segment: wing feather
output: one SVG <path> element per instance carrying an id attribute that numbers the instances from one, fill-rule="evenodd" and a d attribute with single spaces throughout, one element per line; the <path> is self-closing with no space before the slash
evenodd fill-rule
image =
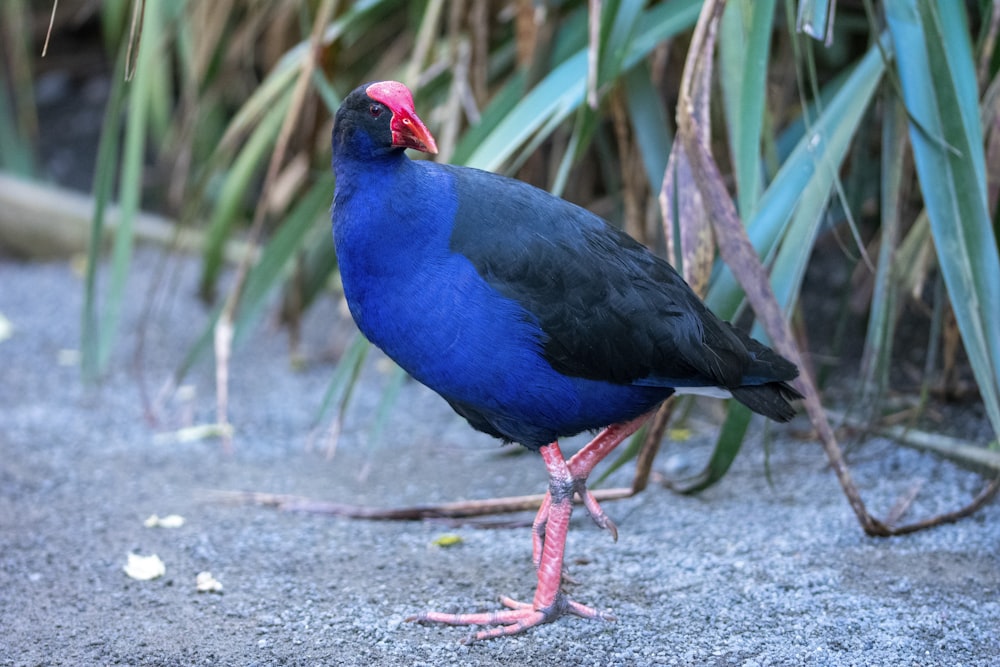
<path id="1" fill-rule="evenodd" d="M 556 370 L 567 375 L 624 384 L 739 387 L 753 366 L 768 366 L 756 360 L 755 353 L 766 348 L 738 331 L 712 314 L 671 266 L 624 233 L 588 211 L 521 182 L 467 169 L 453 169 L 459 205 L 450 242 L 452 250 L 466 256 L 485 280 L 501 294 L 518 302 L 544 333 L 543 355 Z M 794 365 L 789 373 L 779 373 L 780 377 L 760 377 L 761 382 L 794 378 Z"/>

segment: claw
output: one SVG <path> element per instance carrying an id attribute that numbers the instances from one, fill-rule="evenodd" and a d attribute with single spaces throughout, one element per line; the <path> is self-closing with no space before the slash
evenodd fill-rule
<path id="1" fill-rule="evenodd" d="M 611 534 L 613 541 L 617 542 L 618 537 L 618 533 L 616 525 L 606 514 L 592 493 L 586 487 L 582 479 L 579 483 L 582 488 L 578 491 L 589 514 L 598 527 L 608 530 Z"/>

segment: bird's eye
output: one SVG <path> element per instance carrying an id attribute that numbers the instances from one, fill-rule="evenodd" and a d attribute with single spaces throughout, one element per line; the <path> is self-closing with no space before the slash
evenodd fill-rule
<path id="1" fill-rule="evenodd" d="M 374 103 L 370 105 L 369 110 L 370 115 L 374 118 L 378 118 L 381 114 L 383 110 L 382 105 Z"/>

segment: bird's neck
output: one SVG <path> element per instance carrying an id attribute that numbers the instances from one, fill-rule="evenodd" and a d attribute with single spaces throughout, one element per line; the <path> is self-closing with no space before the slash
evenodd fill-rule
<path id="1" fill-rule="evenodd" d="M 404 275 L 428 257 L 428 253 L 446 254 L 454 210 L 446 183 L 442 183 L 436 169 L 427 169 L 428 165 L 411 161 L 401 153 L 393 156 L 362 160 L 354 159 L 348 154 L 334 160 L 337 179 L 333 211 L 333 231 L 339 254 L 360 273 Z"/>
<path id="2" fill-rule="evenodd" d="M 397 178 L 401 170 L 405 169 L 410 161 L 402 149 L 398 149 L 371 154 L 358 155 L 355 151 L 345 150 L 337 150 L 336 144 L 334 148 L 333 168 L 336 178 L 338 192 L 347 187 L 382 186 L 387 180 Z"/>

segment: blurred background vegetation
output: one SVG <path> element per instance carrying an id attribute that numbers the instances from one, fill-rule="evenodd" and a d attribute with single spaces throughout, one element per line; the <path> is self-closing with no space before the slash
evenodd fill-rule
<path id="1" fill-rule="evenodd" d="M 366 80 L 401 79 L 416 92 L 416 109 L 438 140 L 441 160 L 512 174 L 597 211 L 671 258 L 689 220 L 662 202 L 677 181 L 668 173 L 678 89 L 701 0 L 212 0 L 5 0 L 1 5 L 3 55 L 0 118 L 0 212 L 0 245 L 6 252 L 38 257 L 65 249 L 88 253 L 81 359 L 84 376 L 99 379 L 118 343 L 119 313 L 135 244 L 146 239 L 200 255 L 200 295 L 215 313 L 178 365 L 178 379 L 197 361 L 205 362 L 270 313 L 287 325 L 294 359 L 300 317 L 318 299 L 339 299 L 336 259 L 328 229 L 334 181 L 329 169 L 331 120 L 341 98 Z M 856 424 L 879 428 L 917 425 L 974 441 L 978 466 L 1000 472 L 1000 273 L 997 208 L 1000 167 L 1000 62 L 996 50 L 1000 5 L 984 0 L 729 0 L 720 25 L 711 97 L 711 147 L 756 250 L 769 269 L 778 301 L 791 318 L 810 373 Z M 740 283 L 716 258 L 707 287 L 707 302 L 723 317 L 751 324 Z M 345 405 L 367 345 L 358 339 L 347 348 L 322 405 Z M 56 215 L 50 209 L 65 199 L 77 203 Z M 220 285 L 228 263 L 238 278 Z M 58 184 L 87 194 L 75 200 Z"/>

